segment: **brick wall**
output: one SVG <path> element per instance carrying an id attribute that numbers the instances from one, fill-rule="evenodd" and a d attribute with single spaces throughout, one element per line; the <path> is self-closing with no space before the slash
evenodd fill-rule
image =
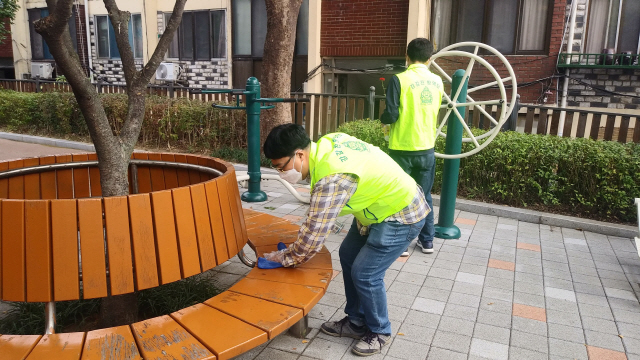
<path id="1" fill-rule="evenodd" d="M 180 65 L 184 71 L 180 79 L 186 81 L 188 87 L 199 88 L 228 88 L 229 80 L 229 63 L 227 59 L 215 59 L 208 61 L 183 61 L 172 59 L 168 59 L 165 61 L 176 63 Z M 93 60 L 93 66 L 96 73 L 101 77 L 103 81 L 110 84 L 121 85 L 125 84 L 124 74 L 121 60 L 117 59 L 109 59 L 97 58 L 97 50 L 95 38 L 95 27 L 93 19 L 90 20 L 91 40 L 91 52 Z M 163 13 L 157 12 L 158 26 L 158 34 L 161 36 L 164 30 L 164 18 Z M 136 68 L 140 69 L 143 65 L 143 59 L 135 59 Z M 156 82 L 155 75 L 150 82 Z"/>
<path id="2" fill-rule="evenodd" d="M 367 56 L 371 57 L 384 56 L 402 57 L 405 53 L 406 47 L 409 0 L 322 0 L 321 56 L 325 57 L 340 56 Z"/>
<path id="3" fill-rule="evenodd" d="M 595 107 L 614 109 L 640 109 L 640 70 L 635 69 L 596 69 L 582 68 L 580 69 L 572 69 L 570 76 L 571 77 L 594 86 L 595 88 L 586 85 L 575 81 L 570 81 L 567 101 L 568 106 Z M 609 93 L 608 91 L 620 93 L 619 95 Z"/>
<path id="4" fill-rule="evenodd" d="M 0 22 L 4 22 L 0 26 L 4 26 L 9 32 L 2 43 L 0 43 L 0 57 L 5 58 L 13 58 L 12 43 L 12 39 L 10 31 L 10 24 L 8 20 L 3 20 L 5 21 L 0 21 Z"/>

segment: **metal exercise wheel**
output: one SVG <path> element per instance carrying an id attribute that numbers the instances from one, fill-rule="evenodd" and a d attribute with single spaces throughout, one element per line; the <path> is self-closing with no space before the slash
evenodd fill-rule
<path id="1" fill-rule="evenodd" d="M 516 102 L 517 92 L 517 82 L 512 67 L 504 56 L 494 48 L 485 44 L 474 42 L 462 42 L 447 46 L 432 56 L 428 65 L 433 70 L 445 80 L 451 83 L 452 77 L 436 62 L 447 57 L 465 57 L 470 59 L 464 74 L 464 79 L 470 79 L 473 68 L 476 62 L 485 67 L 493 76 L 494 81 L 468 89 L 465 102 L 456 102 L 461 88 L 451 97 L 444 92 L 441 108 L 446 110 L 444 117 L 437 129 L 436 136 L 447 137 L 442 131 L 452 112 L 461 123 L 467 135 L 462 138 L 462 142 L 471 142 L 476 146 L 472 150 L 459 154 L 449 154 L 435 153 L 436 157 L 448 159 L 456 159 L 469 156 L 478 152 L 488 145 L 495 137 L 513 110 Z M 471 107 L 485 116 L 494 127 L 482 135 L 474 136 L 461 115 L 459 108 L 465 108 Z M 480 48 L 487 50 L 501 61 L 510 75 L 502 78 L 493 66 L 484 59 L 477 55 Z M 482 101 L 476 101 L 468 94 L 488 88 L 498 86 L 500 95 L 498 99 Z M 484 105 L 498 105 L 500 110 L 496 119 L 481 106 Z M 504 85 L 510 81 L 511 95 L 509 99 Z M 464 47 L 473 47 L 473 52 L 457 50 Z M 479 140 L 484 140 L 480 144 Z"/>

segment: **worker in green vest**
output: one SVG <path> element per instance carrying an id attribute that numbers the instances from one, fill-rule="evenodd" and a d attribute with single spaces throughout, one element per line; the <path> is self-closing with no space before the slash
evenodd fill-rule
<path id="1" fill-rule="evenodd" d="M 356 355 L 366 356 L 378 353 L 391 340 L 391 325 L 389 321 L 384 276 L 386 271 L 419 233 L 423 227 L 425 218 L 430 211 L 422 190 L 411 177 L 402 170 L 398 164 L 379 148 L 343 133 L 326 134 L 315 143 L 311 142 L 304 129 L 297 124 L 285 124 L 272 129 L 264 144 L 264 153 L 283 179 L 293 184 L 307 179 L 311 185 L 310 208 L 296 241 L 288 247 L 265 255 L 259 262 L 287 267 L 304 264 L 318 252 L 331 232 L 338 216 L 353 215 L 354 220 L 339 250 L 346 297 L 345 317 L 339 321 L 330 321 L 323 324 L 320 330 L 331 336 L 356 338 L 360 340 L 351 349 Z"/>
<path id="2" fill-rule="evenodd" d="M 432 200 L 431 191 L 435 175 L 435 161 L 434 148 L 435 144 L 437 116 L 441 105 L 443 93 L 443 83 L 441 78 L 428 70 L 427 64 L 433 52 L 433 45 L 427 38 L 415 38 L 408 44 L 406 54 L 407 70 L 392 77 L 386 95 L 386 107 L 380 119 L 382 123 L 390 125 L 389 142 L 389 154 L 422 188 L 425 193 L 429 207 L 432 208 Z M 426 218 L 424 227 L 418 237 L 417 245 L 421 248 L 423 253 L 433 253 L 433 241 L 435 233 L 434 216 L 432 212 Z M 401 255 L 409 256 L 408 249 Z"/>

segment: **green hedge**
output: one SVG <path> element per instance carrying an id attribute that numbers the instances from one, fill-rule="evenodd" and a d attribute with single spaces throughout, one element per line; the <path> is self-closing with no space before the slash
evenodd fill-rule
<path id="1" fill-rule="evenodd" d="M 241 148 L 246 147 L 246 130 L 244 113 L 212 109 L 211 104 L 199 100 L 177 99 L 169 99 L 164 97 L 150 96 L 146 99 L 145 120 L 140 133 L 139 145 L 158 147 L 176 147 L 189 150 L 207 149 L 223 147 L 232 147 Z M 74 96 L 70 93 L 50 92 L 37 94 L 0 90 L 0 127 L 16 132 L 63 137 L 74 135 L 80 137 L 89 137 L 89 132 Z M 102 94 L 100 98 L 114 133 L 119 133 L 127 113 L 127 97 L 123 94 Z"/>
<path id="2" fill-rule="evenodd" d="M 459 187 L 458 194 L 468 198 L 513 206 L 524 207 L 607 221 L 633 223 L 637 221 L 636 208 L 633 204 L 633 199 L 640 196 L 640 144 L 599 141 L 524 134 L 513 132 L 502 132 L 483 150 L 469 157 L 461 159 Z M 366 140 L 386 150 L 387 146 L 380 123 L 376 121 L 361 120 L 343 125 L 338 130 Z M 440 193 L 443 160 L 437 159 L 434 193 Z M 444 140 L 439 138 L 435 148 L 437 152 L 444 153 Z M 472 144 L 466 142 L 462 151 L 471 149 Z"/>

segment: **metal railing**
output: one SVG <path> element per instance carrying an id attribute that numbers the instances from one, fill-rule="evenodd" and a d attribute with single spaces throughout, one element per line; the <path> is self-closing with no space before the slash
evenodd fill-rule
<path id="1" fill-rule="evenodd" d="M 621 53 L 615 54 L 611 53 L 605 54 L 581 53 L 559 53 L 558 67 L 563 68 L 611 68 L 634 69 L 640 69 L 639 54 L 625 53 Z"/>

